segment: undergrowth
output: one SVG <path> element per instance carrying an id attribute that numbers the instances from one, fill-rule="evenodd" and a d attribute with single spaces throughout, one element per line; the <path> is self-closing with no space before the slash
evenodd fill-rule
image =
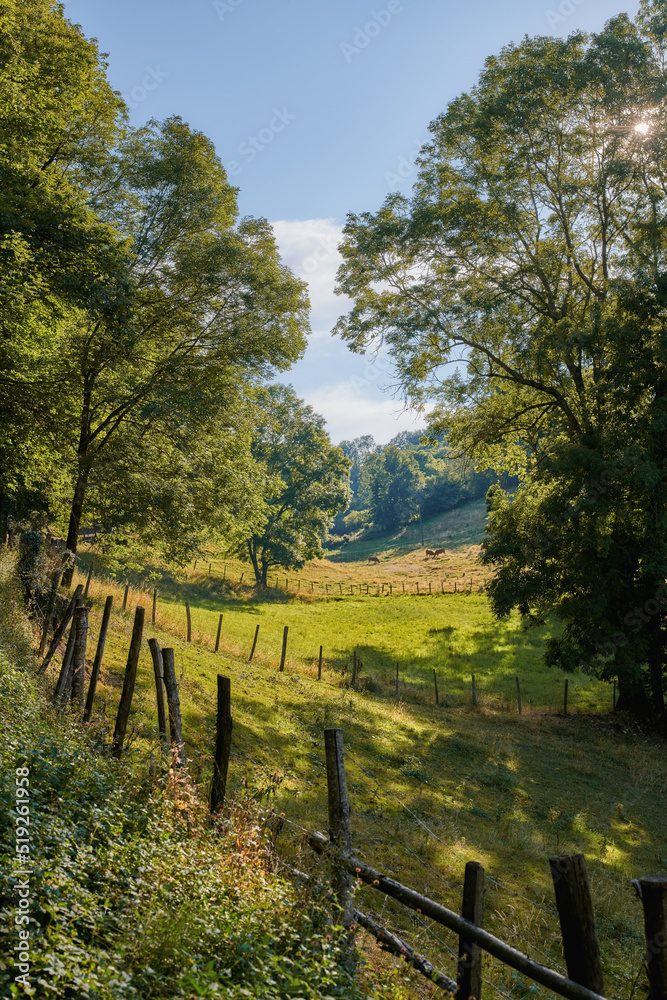
<path id="1" fill-rule="evenodd" d="M 152 1000 L 156 998 L 310 998 L 401 997 L 393 986 L 360 985 L 347 970 L 341 929 L 331 924 L 331 901 L 304 894 L 278 873 L 262 811 L 248 794 L 239 793 L 214 824 L 192 786 L 174 769 L 162 765 L 159 775 L 152 774 L 147 761 L 136 754 L 130 761 L 115 762 L 104 750 L 99 731 L 82 729 L 71 717 L 58 715 L 50 708 L 31 670 L 31 632 L 10 579 L 6 558 L 0 568 L 0 870 L 0 995 L 109 1000 Z M 29 973 L 22 983 L 15 954 L 20 928 L 15 919 L 21 912 L 17 873 L 27 856 L 15 855 L 17 807 L 16 768 L 28 768 L 29 808 L 30 832 Z"/>

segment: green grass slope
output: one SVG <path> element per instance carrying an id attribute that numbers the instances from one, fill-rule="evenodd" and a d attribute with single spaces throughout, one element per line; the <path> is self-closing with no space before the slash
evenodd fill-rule
<path id="1" fill-rule="evenodd" d="M 278 874 L 263 811 L 248 793 L 241 790 L 218 823 L 209 824 L 206 806 L 192 785 L 163 766 L 149 769 L 149 757 L 135 747 L 120 763 L 110 759 L 103 717 L 86 729 L 68 715 L 55 712 L 44 698 L 45 691 L 34 679 L 31 635 L 4 558 L 0 560 L 0 803 L 0 996 L 63 1000 L 193 1000 L 239 1000 L 243 998 L 323 1000 L 370 997 L 406 1000 L 403 969 L 363 967 L 356 983 L 344 968 L 341 933 L 329 921 L 331 910 Z M 29 805 L 30 852 L 15 861 L 15 823 Z M 28 918 L 28 970 L 18 965 L 20 918 L 25 911 Z M 29 869 L 29 896 L 17 885 L 18 869 Z M 17 767 L 21 775 L 21 796 L 17 792 Z"/>
<path id="2" fill-rule="evenodd" d="M 277 845 L 301 869 L 314 865 L 297 826 L 326 828 L 326 789 L 323 752 L 323 727 L 341 725 L 345 735 L 355 844 L 369 862 L 453 907 L 459 907 L 464 861 L 481 860 L 489 875 L 486 924 L 496 933 L 556 968 L 563 968 L 548 862 L 549 854 L 584 852 L 589 866 L 609 997 L 628 997 L 642 969 L 641 909 L 629 880 L 667 868 L 667 804 L 659 793 L 665 782 L 664 743 L 638 731 L 630 721 L 610 715 L 611 690 L 587 677 L 571 677 L 570 716 L 560 716 L 563 678 L 540 665 L 540 633 L 523 633 L 516 619 L 500 625 L 491 617 L 483 594 L 312 599 L 272 592 L 266 601 L 242 597 L 205 576 L 184 578 L 180 595 L 175 581 L 169 599 L 159 599 L 157 624 L 145 633 L 175 648 L 191 773 L 205 786 L 211 773 L 217 672 L 231 677 L 234 726 L 230 781 L 232 789 L 249 789 L 285 814 L 288 821 Z M 420 918 L 416 922 L 366 888 L 359 890 L 358 906 L 382 917 L 452 976 L 454 939 Z M 111 725 L 120 690 L 135 601 L 148 605 L 148 595 L 134 592 L 126 614 L 114 613 L 98 707 Z M 133 746 L 157 749 L 152 668 L 144 647 L 133 714 Z M 516 999 L 540 993 L 490 959 L 484 977 Z M 357 691 L 350 688 L 350 655 L 356 647 L 363 662 Z M 184 598 L 191 599 L 195 643 L 184 642 Z M 283 625 L 289 625 L 288 660 L 283 674 L 277 669 Z M 93 635 L 107 585 L 93 584 Z M 470 673 L 475 670 L 480 698 L 476 709 L 470 704 Z M 520 675 L 525 712 L 517 715 L 514 676 Z M 246 663 L 256 623 L 261 629 L 255 661 Z M 213 653 L 218 614 L 223 613 L 222 649 Z M 442 703 L 434 705 L 432 668 L 438 671 Z M 323 679 L 317 681 L 316 658 L 321 643 L 325 651 Z M 395 661 L 400 663 L 400 698 L 394 697 Z"/>

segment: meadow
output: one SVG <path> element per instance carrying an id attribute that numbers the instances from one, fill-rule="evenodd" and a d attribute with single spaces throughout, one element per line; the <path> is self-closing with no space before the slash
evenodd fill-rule
<path id="1" fill-rule="evenodd" d="M 630 879 L 663 870 L 667 864 L 664 743 L 611 711 L 612 688 L 582 674 L 569 676 L 569 715 L 562 715 L 563 675 L 546 669 L 540 658 L 548 628 L 523 632 L 519 620 L 495 621 L 483 593 L 320 597 L 273 587 L 261 597 L 230 579 L 229 560 L 224 584 L 213 556 L 210 577 L 206 561 L 179 574 L 164 572 L 159 583 L 156 626 L 150 625 L 151 590 L 130 589 L 127 610 L 120 613 L 123 585 L 92 576 L 91 654 L 104 596 L 113 592 L 115 605 L 97 702 L 101 727 L 111 726 L 118 700 L 135 606 L 140 602 L 147 609 L 145 635 L 175 649 L 190 774 L 205 787 L 209 780 L 214 736 L 216 674 L 231 677 L 234 726 L 229 790 L 248 788 L 287 819 L 277 844 L 281 853 L 301 870 L 317 870 L 299 828 L 327 828 L 322 729 L 335 724 L 344 729 L 355 844 L 368 862 L 448 905 L 458 908 L 465 860 L 480 860 L 487 870 L 486 927 L 563 972 L 548 855 L 581 852 L 587 855 L 609 997 L 629 997 L 642 973 L 641 905 L 633 897 Z M 358 891 L 356 905 L 386 921 L 451 976 L 456 940 L 364 888 Z M 131 747 L 159 755 L 152 665 L 144 642 L 132 719 Z M 485 979 L 514 999 L 541 992 L 489 959 Z M 360 559 L 307 566 L 300 574 L 302 581 L 364 570 Z M 392 574 L 392 562 L 419 565 L 422 553 L 386 546 L 384 572 Z M 462 537 L 447 554 L 450 559 L 469 560 L 472 543 Z M 285 671 L 278 670 L 284 625 L 290 626 Z M 192 609 L 193 642 L 185 641 L 185 600 Z M 356 688 L 350 687 L 353 650 L 361 661 Z M 252 664 L 247 662 L 257 623 L 261 628 Z M 220 613 L 223 617 L 220 652 L 213 652 Z M 521 682 L 523 714 L 517 714 L 516 676 Z M 317 680 L 318 646 L 323 645 L 323 679 Z M 471 705 L 471 673 L 477 681 L 478 705 Z M 434 703 L 433 669 L 438 674 L 439 704 Z M 413 987 L 430 996 L 429 984 Z M 396 663 L 399 667 L 399 693 L 395 691 Z M 78 580 L 85 579 L 85 555 Z"/>

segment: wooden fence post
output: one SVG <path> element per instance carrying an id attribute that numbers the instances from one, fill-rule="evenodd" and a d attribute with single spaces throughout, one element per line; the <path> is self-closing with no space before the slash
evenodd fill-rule
<path id="1" fill-rule="evenodd" d="M 256 627 L 253 641 L 252 646 L 248 660 L 248 663 L 252 662 L 257 642 L 259 630 L 259 624 L 257 624 Z"/>
<path id="2" fill-rule="evenodd" d="M 43 658 L 47 647 L 49 627 L 53 613 L 59 585 L 62 573 L 62 570 L 56 569 L 52 575 L 52 581 L 46 608 L 38 655 Z"/>
<path id="3" fill-rule="evenodd" d="M 221 631 L 223 618 L 223 614 L 220 614 L 219 617 L 215 646 L 215 650 L 216 654 L 219 650 L 219 647 L 221 635 Z"/>
<path id="4" fill-rule="evenodd" d="M 88 608 L 83 606 L 76 609 L 74 617 L 73 627 L 75 631 L 75 635 L 72 658 L 72 672 L 71 697 L 73 705 L 81 712 L 84 708 L 85 686 L 85 662 L 88 628 Z"/>
<path id="5" fill-rule="evenodd" d="M 329 837 L 339 851 L 348 855 L 352 848 L 352 840 L 350 818 L 351 813 L 347 793 L 342 730 L 334 728 L 324 729 L 328 801 Z M 332 885 L 340 911 L 342 926 L 350 931 L 353 921 L 352 878 L 341 864 L 334 862 Z M 348 952 L 350 961 L 354 962 L 353 952 L 354 940 L 351 931 L 348 937 Z"/>
<path id="6" fill-rule="evenodd" d="M 459 936 L 458 967 L 457 978 L 458 986 L 455 1000 L 480 1000 L 482 981 L 482 953 L 479 945 L 469 942 L 463 934 Z M 465 919 L 481 927 L 483 920 L 484 894 L 484 868 L 479 862 L 466 862 L 461 915 Z"/>
<path id="7" fill-rule="evenodd" d="M 565 679 L 564 684 L 564 706 L 563 713 L 566 717 L 568 714 L 568 683 L 569 683 L 568 679 Z"/>
<path id="8" fill-rule="evenodd" d="M 88 596 L 89 588 L 93 571 L 93 566 L 92 561 L 87 575 L 85 586 L 83 593 L 84 598 Z"/>
<path id="9" fill-rule="evenodd" d="M 169 743 L 168 741 L 164 689 L 162 653 L 159 644 L 155 638 L 148 639 L 148 641 L 153 663 L 156 688 L 156 696 L 159 738 L 164 747 L 168 748 Z"/>
<path id="10" fill-rule="evenodd" d="M 318 681 L 321 681 L 322 670 L 322 666 L 323 648 L 321 644 L 319 648 L 318 672 Z"/>
<path id="11" fill-rule="evenodd" d="M 181 767 L 185 767 L 185 756 L 182 732 L 180 705 L 174 660 L 174 648 L 163 648 L 162 653 L 163 675 L 167 698 L 170 728 L 171 746 L 177 751 L 176 761 Z"/>
<path id="12" fill-rule="evenodd" d="M 638 880 L 644 914 L 645 933 L 647 945 L 647 968 L 650 987 L 650 1000 L 667 1000 L 667 875 L 645 877 Z"/>
<path id="13" fill-rule="evenodd" d="M 477 706 L 477 696 L 476 687 L 475 676 L 476 675 L 472 674 L 472 702 L 473 706 Z"/>
<path id="14" fill-rule="evenodd" d="M 126 609 L 129 590 L 129 582 L 126 582 L 124 592 L 122 608 L 122 612 L 125 612 Z"/>
<path id="15" fill-rule="evenodd" d="M 113 601 L 113 596 L 108 596 L 106 599 L 98 640 L 97 646 L 90 679 L 83 719 L 85 723 L 89 723 L 91 716 L 93 703 L 102 660 Z"/>
<path id="16" fill-rule="evenodd" d="M 62 637 L 73 614 L 76 604 L 77 599 L 81 597 L 83 587 L 80 583 L 75 590 L 61 621 L 55 631 L 53 638 L 43 662 L 37 673 L 41 674 L 45 672 L 56 651 Z"/>
<path id="17" fill-rule="evenodd" d="M 280 666 L 279 668 L 280 672 L 283 672 L 285 663 L 287 644 L 288 634 L 288 626 L 284 626 Z"/>
<path id="18" fill-rule="evenodd" d="M 434 667 L 433 672 L 435 691 L 435 701 L 436 707 L 439 703 L 438 690 L 437 675 Z"/>
<path id="19" fill-rule="evenodd" d="M 190 643 L 191 641 L 191 615 L 189 602 L 186 601 L 185 604 L 186 613 L 187 629 L 187 642 Z"/>
<path id="20" fill-rule="evenodd" d="M 123 746 L 135 685 L 143 633 L 145 611 L 143 607 L 136 607 L 134 623 L 121 697 L 118 709 L 112 745 L 112 755 L 118 758 L 122 755 Z"/>
<path id="21" fill-rule="evenodd" d="M 516 684 L 518 704 L 518 714 L 521 715 L 522 713 L 521 695 L 519 679 L 517 675 L 515 678 Z"/>
<path id="22" fill-rule="evenodd" d="M 152 625 L 155 625 L 156 621 L 157 592 L 156 586 L 153 590 L 152 613 Z"/>
<path id="23" fill-rule="evenodd" d="M 604 987 L 599 948 L 596 935 L 593 908 L 584 855 L 578 855 L 550 857 L 549 861 L 555 892 L 563 942 L 563 949 L 568 975 L 570 979 L 604 996 Z"/>
<path id="24" fill-rule="evenodd" d="M 58 678 L 52 699 L 54 704 L 58 704 L 61 701 L 66 702 L 70 690 L 71 678 L 70 674 L 76 633 L 76 613 L 82 605 L 82 584 L 81 591 L 74 597 L 74 605 L 69 635 Z"/>
<path id="25" fill-rule="evenodd" d="M 231 746 L 232 726 L 230 684 L 230 678 L 217 674 L 217 717 L 216 740 L 210 802 L 211 815 L 218 811 L 224 804 Z"/>

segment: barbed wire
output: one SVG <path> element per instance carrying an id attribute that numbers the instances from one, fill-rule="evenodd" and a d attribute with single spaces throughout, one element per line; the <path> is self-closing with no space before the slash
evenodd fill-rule
<path id="1" fill-rule="evenodd" d="M 462 858 L 466 858 L 464 853 L 453 844 L 444 841 L 412 810 L 390 789 L 383 785 L 376 776 L 367 771 L 346 748 L 346 757 L 353 761 L 358 768 L 372 780 L 384 791 L 397 801 L 401 807 L 419 823 L 431 837 L 448 850 L 452 850 Z M 558 917 L 557 910 L 543 903 L 533 900 L 501 882 L 495 877 L 485 872 L 487 880 L 499 889 L 525 901 L 532 906 L 543 910 L 553 916 Z"/>

